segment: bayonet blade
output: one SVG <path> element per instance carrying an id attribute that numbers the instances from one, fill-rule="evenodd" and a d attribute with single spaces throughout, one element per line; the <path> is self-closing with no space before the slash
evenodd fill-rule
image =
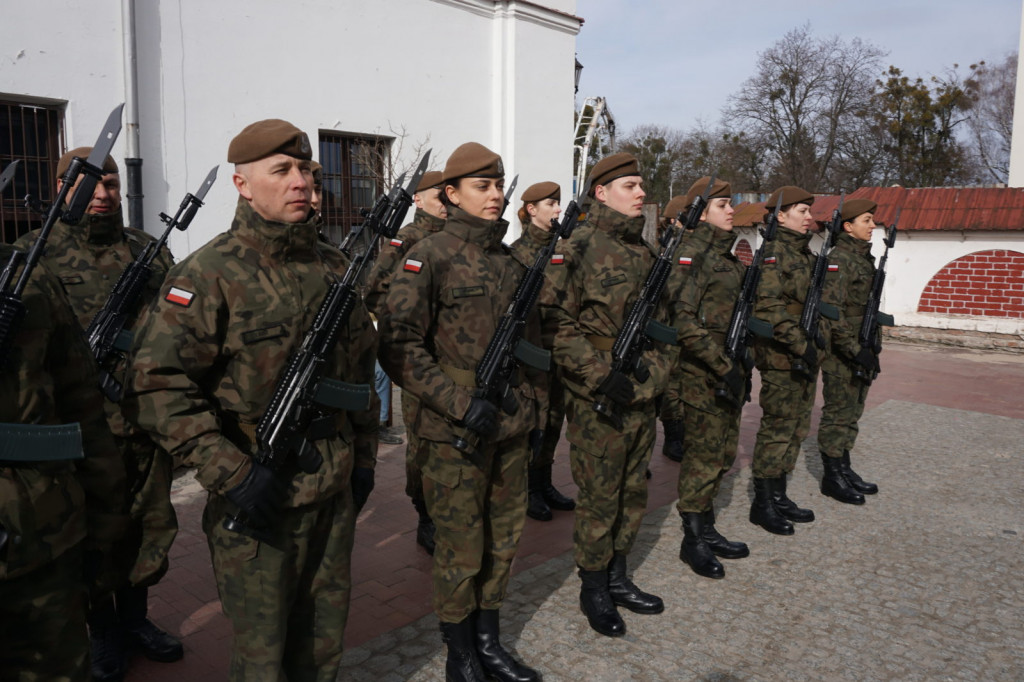
<path id="1" fill-rule="evenodd" d="M 513 178 L 504 198 L 505 200 L 505 205 L 507 206 L 511 199 L 517 186 L 519 175 L 517 174 Z"/>
<path id="2" fill-rule="evenodd" d="M 8 165 L 0 176 L 0 192 L 3 192 L 12 181 L 21 159 L 14 161 Z"/>
<path id="3" fill-rule="evenodd" d="M 112 110 L 86 162 L 95 168 L 102 169 L 106 158 L 110 153 L 122 128 L 121 120 L 124 104 L 122 103 Z M 99 178 L 91 173 L 84 172 L 72 198 L 68 203 L 69 208 L 62 219 L 71 224 L 77 223 L 81 218 L 91 199 L 97 182 Z"/>
<path id="4" fill-rule="evenodd" d="M 215 165 L 209 172 L 199 189 L 195 192 L 194 196 L 198 201 L 202 202 L 212 185 L 216 179 L 219 165 Z"/>
<path id="5" fill-rule="evenodd" d="M 428 149 L 417 166 L 407 186 L 406 192 L 411 196 L 415 193 L 420 182 L 428 167 L 432 149 Z"/>

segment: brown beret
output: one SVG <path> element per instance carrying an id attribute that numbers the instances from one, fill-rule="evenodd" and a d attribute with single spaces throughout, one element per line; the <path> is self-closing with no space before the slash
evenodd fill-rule
<path id="1" fill-rule="evenodd" d="M 623 152 L 611 155 L 600 160 L 591 171 L 589 181 L 589 195 L 593 196 L 595 188 L 599 185 L 606 185 L 618 178 L 629 176 L 640 176 L 638 160 L 631 154 Z"/>
<path id="2" fill-rule="evenodd" d="M 686 211 L 689 204 L 685 195 L 677 195 L 668 202 L 663 210 L 662 215 L 663 218 L 678 218 L 679 213 Z"/>
<path id="3" fill-rule="evenodd" d="M 422 177 L 415 191 L 417 193 L 433 188 L 438 187 L 441 183 L 443 179 L 443 175 L 441 171 L 426 171 Z"/>
<path id="4" fill-rule="evenodd" d="M 814 201 L 814 195 L 801 188 L 796 186 L 784 186 L 777 189 L 771 194 L 766 202 L 766 209 L 773 212 L 781 194 L 782 197 L 781 209 L 794 204 L 801 203 L 812 205 Z"/>
<path id="5" fill-rule="evenodd" d="M 288 121 L 277 119 L 267 119 L 250 124 L 231 140 L 229 146 L 227 160 L 231 163 L 240 164 L 252 162 L 277 153 L 284 154 L 295 158 L 308 160 L 312 160 L 312 149 L 307 135 Z"/>
<path id="6" fill-rule="evenodd" d="M 877 208 L 877 203 L 867 199 L 853 199 L 844 202 L 842 207 L 841 218 L 843 222 L 852 221 L 863 213 L 874 213 Z"/>
<path id="7" fill-rule="evenodd" d="M 448 159 L 443 174 L 443 182 L 447 183 L 465 177 L 504 178 L 504 169 L 501 156 L 478 143 L 470 142 L 459 146 Z"/>
<path id="8" fill-rule="evenodd" d="M 73 158 L 76 157 L 86 160 L 93 149 L 92 147 L 80 147 L 71 150 L 62 155 L 58 161 L 56 177 L 60 179 L 68 169 Z M 119 172 L 118 166 L 112 157 L 109 154 L 104 161 L 102 169 L 106 174 Z"/>
<path id="9" fill-rule="evenodd" d="M 693 183 L 685 196 L 686 200 L 686 206 L 689 206 L 698 196 L 702 196 L 708 185 L 711 180 L 711 176 L 704 176 Z M 716 198 L 731 198 L 731 184 L 721 179 L 716 179 L 711 189 L 708 200 Z"/>
<path id="10" fill-rule="evenodd" d="M 323 167 L 319 162 L 315 161 L 311 161 L 311 170 L 313 177 L 315 185 L 323 185 Z"/>
<path id="11" fill-rule="evenodd" d="M 522 199 L 524 203 L 533 203 L 552 198 L 559 202 L 560 198 L 560 187 L 556 182 L 546 181 L 534 184 L 527 188 L 522 195 Z"/>

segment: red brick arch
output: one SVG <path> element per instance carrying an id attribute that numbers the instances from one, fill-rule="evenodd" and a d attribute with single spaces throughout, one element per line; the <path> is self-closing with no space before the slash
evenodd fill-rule
<path id="1" fill-rule="evenodd" d="M 990 250 L 969 254 L 947 264 L 933 277 L 924 290 L 919 301 L 918 312 L 925 313 L 958 314 L 1018 318 L 1024 318 L 1024 253 L 1007 250 Z"/>
<path id="2" fill-rule="evenodd" d="M 752 263 L 753 257 L 753 253 L 749 242 L 745 239 L 739 239 L 734 249 L 734 253 L 739 260 L 748 266 Z"/>

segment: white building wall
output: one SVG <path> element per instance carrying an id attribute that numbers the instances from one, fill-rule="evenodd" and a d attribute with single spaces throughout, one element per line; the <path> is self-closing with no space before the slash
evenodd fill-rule
<path id="1" fill-rule="evenodd" d="M 521 174 L 517 197 L 532 182 L 553 179 L 569 190 L 572 172 L 573 57 L 579 21 L 572 16 L 576 0 L 547 0 L 537 3 L 514 0 L 290 0 L 136 0 L 136 11 L 141 145 L 147 231 L 159 232 L 159 211 L 173 212 L 187 191 L 194 191 L 212 165 L 221 164 L 218 180 L 189 231 L 171 236 L 171 248 L 179 259 L 228 227 L 237 198 L 226 157 L 228 141 L 248 123 L 270 117 L 287 119 L 308 132 L 315 145 L 319 130 L 394 136 L 398 170 L 412 166 L 417 146 L 433 147 L 432 167 L 440 169 L 455 146 L 474 140 L 502 153 L 508 172 Z M 0 93 L 65 100 L 68 148 L 92 143 L 111 107 L 124 100 L 120 3 L 37 0 L 6 7 L 0 29 Z M 119 163 L 123 157 L 123 138 L 114 151 Z M 519 231 L 514 219 L 510 239 Z"/>

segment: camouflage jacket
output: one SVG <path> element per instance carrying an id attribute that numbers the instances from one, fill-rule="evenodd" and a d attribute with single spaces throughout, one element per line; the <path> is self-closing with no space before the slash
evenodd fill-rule
<path id="1" fill-rule="evenodd" d="M 72 226 L 59 221 L 54 226 L 47 241 L 42 263 L 61 281 L 82 329 L 87 329 L 95 315 L 100 311 L 121 274 L 147 246 L 157 240 L 143 231 L 124 227 L 121 209 L 108 215 L 85 214 L 79 224 Z M 167 272 L 174 263 L 168 250 L 164 247 L 153 263 L 153 273 L 146 285 L 139 311 L 126 323 L 126 329 L 133 329 L 141 312 L 157 295 Z M 116 436 L 127 436 L 129 432 L 118 404 L 105 400 L 104 405 L 108 421 Z M 38 230 L 24 236 L 15 243 L 17 247 L 27 250 L 38 236 Z M 120 361 L 116 368 L 114 378 L 123 383 L 127 371 L 126 362 Z"/>
<path id="2" fill-rule="evenodd" d="M 772 339 L 757 338 L 755 345 L 755 359 L 759 369 L 787 370 L 792 368 L 792 360 L 800 356 L 805 352 L 808 341 L 799 323 L 817 256 L 809 248 L 812 233 L 800 234 L 795 231 L 780 227 L 774 240 L 765 248 L 762 276 L 754 309 L 754 316 L 773 325 L 774 330 Z M 822 302 L 837 304 L 837 297 L 842 288 L 839 279 L 830 267 L 823 291 Z M 830 337 L 831 323 L 822 315 L 819 326 L 827 346 Z"/>
<path id="3" fill-rule="evenodd" d="M 503 313 L 508 307 L 523 271 L 502 242 L 508 222 L 478 219 L 452 206 L 443 230 L 420 241 L 408 253 L 391 280 L 381 319 L 381 365 L 396 383 L 419 399 L 422 408 L 412 430 L 423 439 L 444 442 L 452 440 L 454 423 L 463 419 L 471 401 L 474 373 Z M 528 373 L 526 380 L 512 390 L 519 407 L 515 415 L 500 413 L 499 430 L 493 439 L 503 440 L 543 426 L 541 410 L 536 404 L 537 393 Z M 539 320 L 535 317 L 528 330 L 528 341 L 540 344 Z"/>
<path id="4" fill-rule="evenodd" d="M 415 212 L 413 221 L 400 229 L 394 238 L 384 241 L 367 283 L 365 299 L 368 310 L 379 317 L 381 308 L 386 297 L 390 283 L 398 266 L 407 252 L 417 243 L 426 237 L 441 230 L 445 221 L 417 208 Z"/>
<path id="5" fill-rule="evenodd" d="M 0 580 L 12 579 L 45 565 L 87 538 L 87 547 L 106 549 L 120 537 L 125 527 L 125 468 L 103 414 L 96 367 L 58 280 L 44 268 L 35 267 L 21 298 L 28 309 L 13 338 L 10 362 L 0 366 L 0 423 L 53 425 L 78 422 L 81 430 L 84 459 L 44 462 L 0 462 L 0 524 L 9 535 L 5 548 L 0 551 Z M 0 243 L 0 262 L 6 262 L 13 248 Z"/>
<path id="6" fill-rule="evenodd" d="M 341 252 L 319 240 L 313 220 L 291 225 L 264 220 L 240 197 L 233 225 L 172 269 L 156 302 L 144 313 L 134 347 L 130 387 L 125 398 L 126 414 L 169 452 L 198 467 L 197 478 L 211 492 L 222 493 L 240 483 L 248 471 L 247 459 L 256 449 L 251 435 L 268 404 L 290 357 L 313 322 L 331 280 L 343 274 L 348 262 Z M 297 473 L 292 481 L 288 506 L 299 506 L 332 496 L 348 487 L 352 466 L 371 467 L 375 464 L 378 400 L 374 392 L 369 411 L 337 412 L 335 435 L 314 441 L 324 461 L 319 471 L 312 474 Z M 339 341 L 328 377 L 354 383 L 372 384 L 376 337 L 364 306 L 358 302 Z"/>
<path id="7" fill-rule="evenodd" d="M 830 349 L 835 353 L 850 360 L 860 351 L 859 334 L 866 303 L 869 298 L 875 272 L 875 262 L 871 252 L 871 242 L 858 239 L 844 232 L 838 236 L 835 247 L 829 255 L 830 265 L 838 269 L 838 273 L 842 282 L 841 293 L 842 302 L 840 306 L 841 320 L 832 324 L 832 339 Z"/>
<path id="8" fill-rule="evenodd" d="M 539 298 L 546 335 L 551 334 L 554 359 L 560 368 L 566 387 L 588 400 L 611 371 L 611 351 L 596 348 L 593 341 L 610 345 L 618 334 L 657 257 L 657 252 L 642 239 L 643 217 L 629 218 L 593 200 L 585 222 L 579 224 L 546 271 L 548 280 Z M 653 347 L 644 352 L 642 360 L 652 374 L 646 382 L 635 385 L 634 406 L 649 402 L 665 390 L 677 350 L 653 341 Z M 671 310 L 668 296 L 664 296 L 654 318 L 667 324 Z"/>
<path id="9" fill-rule="evenodd" d="M 737 237 L 733 232 L 719 229 L 707 223 L 700 223 L 677 251 L 675 260 L 688 276 L 684 277 L 682 287 L 675 295 L 675 310 L 674 325 L 677 329 L 681 353 L 680 362 L 682 367 L 691 374 L 710 372 L 719 377 L 728 372 L 732 363 L 725 354 L 724 343 L 746 268 L 730 251 Z"/>

